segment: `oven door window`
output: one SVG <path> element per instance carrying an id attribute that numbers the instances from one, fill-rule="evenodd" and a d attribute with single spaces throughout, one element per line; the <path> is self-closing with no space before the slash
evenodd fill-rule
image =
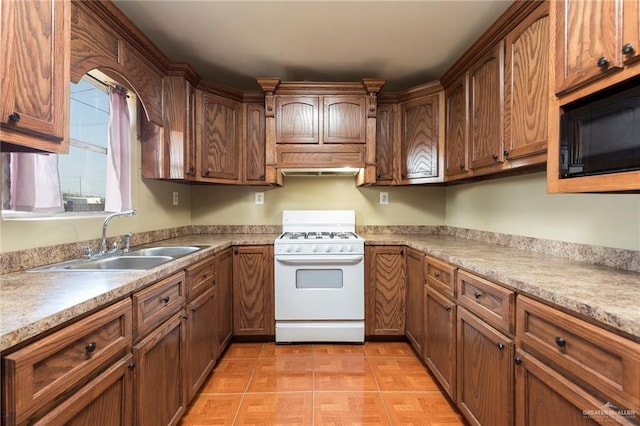
<path id="1" fill-rule="evenodd" d="M 296 269 L 296 288 L 301 289 L 341 289 L 343 286 L 343 269 Z"/>

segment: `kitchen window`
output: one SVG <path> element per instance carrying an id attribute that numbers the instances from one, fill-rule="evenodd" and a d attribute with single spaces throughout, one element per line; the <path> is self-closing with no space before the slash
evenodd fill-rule
<path id="1" fill-rule="evenodd" d="M 123 102 L 125 106 L 124 117 L 120 122 L 130 127 L 129 116 L 135 113 L 135 103 L 127 93 L 113 84 L 105 84 L 98 78 L 88 75 L 75 84 L 71 82 L 70 95 L 70 152 L 64 155 L 26 154 L 21 155 L 3 154 L 2 175 L 2 218 L 78 216 L 76 215 L 104 214 L 107 195 L 118 202 L 107 203 L 107 211 L 118 211 L 130 208 L 131 166 L 130 142 L 126 140 L 120 145 L 117 140 L 109 145 L 110 119 L 112 126 L 119 126 L 118 117 L 112 117 L 110 91 L 115 92 L 115 102 Z M 109 163 L 117 165 L 126 172 L 116 171 Z M 11 169 L 12 165 L 27 175 Z M 11 179 L 12 175 L 16 178 L 12 185 Z M 116 109 L 124 106 L 116 103 Z M 129 130 L 121 133 L 131 134 L 130 128 Z M 115 153 L 108 155 L 111 148 Z M 123 180 L 113 184 L 119 178 Z M 111 173 L 111 178 L 106 177 Z"/>

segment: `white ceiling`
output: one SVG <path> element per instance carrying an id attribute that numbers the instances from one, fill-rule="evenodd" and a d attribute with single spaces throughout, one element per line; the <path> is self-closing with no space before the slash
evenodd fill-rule
<path id="1" fill-rule="evenodd" d="M 190 63 L 203 78 L 242 90 L 258 90 L 255 77 L 277 77 L 285 81 L 311 80 L 318 81 L 359 81 L 364 77 L 387 79 L 384 91 L 397 91 L 439 78 L 505 10 L 511 4 L 511 0 L 451 0 L 327 1 L 305 0 L 274 1 L 220 0 L 183 1 L 175 0 L 113 0 L 115 4 L 136 25 L 173 61 Z"/>

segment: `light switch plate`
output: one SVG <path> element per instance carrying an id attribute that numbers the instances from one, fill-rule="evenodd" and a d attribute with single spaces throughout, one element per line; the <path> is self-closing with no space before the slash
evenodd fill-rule
<path id="1" fill-rule="evenodd" d="M 385 205 L 389 204 L 389 196 L 388 192 L 380 192 L 380 197 L 379 202 L 381 205 Z"/>
<path id="2" fill-rule="evenodd" d="M 255 204 L 260 205 L 264 204 L 264 192 L 255 192 Z"/>

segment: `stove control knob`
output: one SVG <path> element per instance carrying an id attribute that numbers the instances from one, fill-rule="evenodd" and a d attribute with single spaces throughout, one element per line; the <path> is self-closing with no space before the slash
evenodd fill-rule
<path id="1" fill-rule="evenodd" d="M 301 246 L 299 245 L 295 245 L 294 248 L 295 252 L 300 252 L 301 250 Z"/>
<path id="2" fill-rule="evenodd" d="M 327 253 L 329 253 L 331 250 L 331 246 L 329 245 L 327 245 L 324 247 L 324 251 Z"/>
<path id="3" fill-rule="evenodd" d="M 312 245 L 311 248 L 312 252 L 318 252 L 318 246 L 316 245 Z"/>
<path id="4" fill-rule="evenodd" d="M 288 252 L 291 252 L 293 247 L 291 245 L 287 245 L 286 247 L 286 251 Z"/>
<path id="5" fill-rule="evenodd" d="M 348 245 L 350 246 L 347 247 L 347 251 L 349 252 L 353 252 L 353 246 Z"/>
<path id="6" fill-rule="evenodd" d="M 344 245 L 340 245 L 339 248 L 339 252 L 343 252 L 345 251 L 345 247 Z"/>

